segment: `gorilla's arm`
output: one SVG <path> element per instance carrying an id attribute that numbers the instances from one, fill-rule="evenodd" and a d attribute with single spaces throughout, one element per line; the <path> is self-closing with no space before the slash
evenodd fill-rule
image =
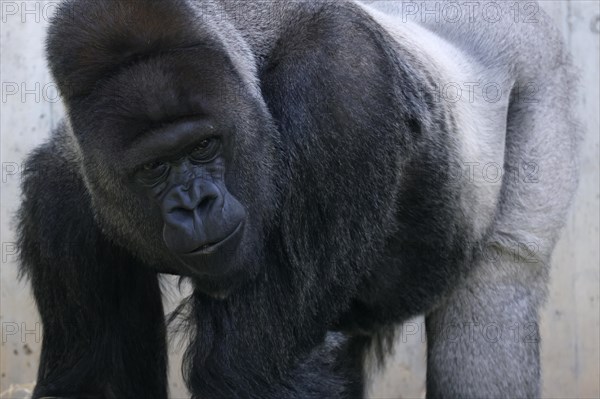
<path id="1" fill-rule="evenodd" d="M 472 276 L 457 287 L 449 298 L 426 317 L 428 355 L 427 360 L 427 398 L 452 398 L 503 397 L 528 398 L 539 397 L 539 351 L 538 310 L 542 301 L 543 281 L 547 272 L 543 261 L 525 257 L 515 260 L 515 254 L 496 248 L 488 248 L 477 259 L 478 265 Z"/>
<path id="2" fill-rule="evenodd" d="M 37 384 L 33 397 L 37 398 L 46 396 L 104 398 L 130 397 L 167 398 L 165 329 L 159 285 L 156 274 L 150 269 L 143 267 L 121 249 L 106 239 L 95 223 L 90 205 L 90 199 L 73 159 L 64 152 L 67 139 L 62 125 L 55 132 L 49 143 L 39 148 L 27 159 L 23 184 L 23 202 L 20 212 L 20 253 L 24 272 L 31 281 L 36 302 L 42 319 L 44 334 Z"/>
<path id="3" fill-rule="evenodd" d="M 529 37 L 513 49 L 512 59 L 524 59 L 519 68 L 507 118 L 505 162 L 505 177 L 494 225 L 473 261 L 473 270 L 433 312 L 427 315 L 428 358 L 427 375 L 427 397 L 540 397 L 540 358 L 539 312 L 545 300 L 552 252 L 567 214 L 578 179 L 578 149 L 581 131 L 573 113 L 574 95 L 577 91 L 576 79 L 571 62 L 561 43 L 560 33 L 554 28 L 548 15 L 539 13 L 540 24 L 521 24 L 517 35 Z M 538 92 L 532 97 L 526 90 L 534 86 Z M 506 33 L 513 27 L 504 27 Z"/>

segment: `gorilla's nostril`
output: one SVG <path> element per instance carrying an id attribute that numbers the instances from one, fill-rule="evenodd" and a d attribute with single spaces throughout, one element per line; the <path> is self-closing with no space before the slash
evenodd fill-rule
<path id="1" fill-rule="evenodd" d="M 203 209 L 209 207 L 212 202 L 217 198 L 215 195 L 207 195 L 201 199 L 197 207 L 201 209 Z"/>

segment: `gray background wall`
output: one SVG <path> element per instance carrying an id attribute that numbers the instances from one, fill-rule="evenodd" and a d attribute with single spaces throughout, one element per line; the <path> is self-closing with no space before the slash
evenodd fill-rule
<path id="1" fill-rule="evenodd" d="M 583 148 L 582 177 L 577 199 L 554 257 L 549 299 L 543 314 L 541 328 L 543 343 L 542 357 L 543 371 L 543 396 L 550 398 L 600 398 L 599 377 L 599 335 L 600 331 L 599 258 L 599 144 L 600 4 L 597 0 L 577 1 L 542 1 L 541 5 L 555 20 L 561 30 L 577 64 L 581 69 L 582 89 L 578 96 L 578 111 L 585 125 L 586 136 Z M 13 384 L 26 384 L 34 381 L 40 351 L 41 327 L 27 283 L 18 282 L 12 218 L 19 202 L 20 163 L 29 151 L 44 140 L 63 112 L 43 59 L 43 39 L 48 16 L 52 14 L 55 3 L 48 1 L 14 1 L 0 0 L 0 80 L 2 87 L 0 110 L 1 157 L 2 165 L 0 227 L 2 250 L 0 268 L 0 321 L 2 334 L 0 348 L 0 392 L 7 390 Z M 424 345 L 418 333 L 398 339 L 397 354 L 377 377 L 372 392 L 372 397 L 422 397 L 424 393 L 425 359 Z M 179 374 L 181 349 L 172 345 L 172 397 L 187 397 Z M 416 319 L 412 325 L 418 329 L 422 320 Z"/>

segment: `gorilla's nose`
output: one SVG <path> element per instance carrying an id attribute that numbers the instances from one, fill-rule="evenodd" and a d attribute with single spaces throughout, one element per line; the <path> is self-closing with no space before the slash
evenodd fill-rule
<path id="1" fill-rule="evenodd" d="M 174 188 L 163 198 L 161 207 L 164 221 L 163 238 L 168 248 L 177 253 L 189 253 L 202 246 L 210 243 L 210 239 L 213 235 L 209 227 L 213 220 L 217 220 L 221 211 L 222 199 L 218 188 L 214 183 L 207 181 L 197 181 L 187 187 L 182 185 Z"/>

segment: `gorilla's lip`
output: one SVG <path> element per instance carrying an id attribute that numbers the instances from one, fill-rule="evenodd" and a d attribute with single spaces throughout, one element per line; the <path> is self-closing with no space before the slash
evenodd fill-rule
<path id="1" fill-rule="evenodd" d="M 182 254 L 186 256 L 199 255 L 208 255 L 213 253 L 239 233 L 243 225 L 243 220 L 237 226 L 231 233 L 221 240 L 214 243 L 204 244 L 200 246 L 192 251 L 184 254 Z"/>

